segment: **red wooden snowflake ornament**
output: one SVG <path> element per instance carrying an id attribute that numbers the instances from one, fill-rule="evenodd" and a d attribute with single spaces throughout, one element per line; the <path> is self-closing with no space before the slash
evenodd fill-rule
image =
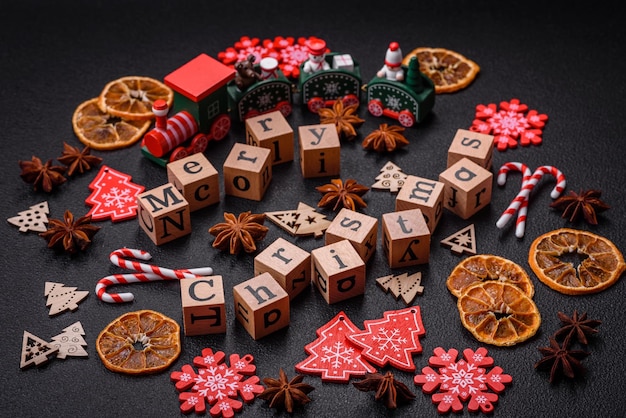
<path id="1" fill-rule="evenodd" d="M 421 374 L 414 376 L 415 385 L 421 385 L 424 393 L 431 394 L 433 403 L 438 405 L 437 409 L 439 413 L 444 414 L 451 410 L 456 413 L 463 411 L 463 403 L 468 401 L 468 410 L 472 412 L 480 411 L 484 413 L 493 413 L 494 405 L 498 400 L 498 393 L 504 392 L 505 384 L 511 383 L 513 377 L 503 373 L 503 369 L 496 366 L 489 371 L 485 368 L 492 366 L 494 362 L 493 358 L 487 356 L 487 350 L 481 347 L 474 351 L 466 348 L 463 352 L 463 359 L 457 360 L 458 351 L 454 348 L 447 351 L 440 347 L 434 349 L 434 355 L 429 360 L 429 365 L 436 368 L 424 367 Z"/>
<path id="2" fill-rule="evenodd" d="M 137 206 L 136 196 L 144 191 L 145 187 L 140 185 L 135 184 L 130 181 L 132 177 L 106 166 L 102 166 L 98 174 L 89 186 L 92 193 L 86 198 L 85 202 L 92 207 L 87 215 L 91 215 L 91 220 L 94 221 L 104 220 L 110 217 L 112 221 L 118 221 L 135 218 L 137 215 Z"/>
<path id="3" fill-rule="evenodd" d="M 352 343 L 363 349 L 362 356 L 379 367 L 383 367 L 388 364 L 401 370 L 409 372 L 416 370 L 412 358 L 412 354 L 421 353 L 422 348 L 418 338 L 426 333 L 421 320 L 420 309 L 417 305 L 403 309 L 383 312 L 384 318 L 364 321 L 365 331 L 346 336 Z"/>
<path id="4" fill-rule="evenodd" d="M 179 397 L 181 411 L 186 414 L 194 411 L 198 414 L 204 414 L 206 410 L 205 400 L 212 406 L 209 412 L 212 417 L 221 417 L 228 418 L 233 417 L 235 412 L 242 411 L 243 403 L 237 399 L 239 395 L 246 403 L 251 403 L 257 395 L 263 392 L 265 388 L 257 383 L 261 382 L 257 376 L 253 376 L 256 371 L 256 367 L 253 363 L 254 357 L 249 354 L 242 357 L 236 354 L 230 354 L 230 367 L 224 363 L 225 355 L 222 351 L 214 352 L 209 347 L 202 350 L 202 355 L 194 358 L 193 363 L 198 369 L 197 373 L 190 364 L 184 365 L 180 371 L 171 372 L 170 378 L 175 384 L 176 389 L 180 392 Z M 245 376 L 252 376 L 244 380 Z"/>
<path id="5" fill-rule="evenodd" d="M 340 312 L 331 320 L 317 330 L 317 339 L 305 346 L 305 351 L 309 354 L 308 358 L 297 364 L 295 368 L 299 373 L 317 375 L 321 375 L 322 381 L 327 382 L 347 383 L 352 376 L 364 376 L 368 373 L 373 373 L 377 370 L 361 356 L 361 349 L 355 347 L 349 343 L 346 337 L 360 331 L 350 320 L 344 312 Z"/>
<path id="6" fill-rule="evenodd" d="M 542 143 L 542 131 L 548 118 L 546 114 L 540 114 L 535 110 L 528 111 L 528 106 L 522 103 L 517 99 L 512 99 L 508 102 L 500 102 L 499 110 L 495 104 L 484 105 L 480 104 L 476 106 L 475 119 L 469 129 L 479 133 L 494 135 L 494 143 L 499 151 L 504 151 L 509 148 L 516 148 L 519 144 L 523 146 L 538 145 Z"/>

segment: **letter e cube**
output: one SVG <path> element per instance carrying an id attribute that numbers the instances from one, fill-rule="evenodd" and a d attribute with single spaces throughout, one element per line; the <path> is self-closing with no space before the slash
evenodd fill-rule
<path id="1" fill-rule="evenodd" d="M 217 171 L 205 156 L 201 153 L 196 153 L 182 159 L 167 164 L 167 170 L 168 182 L 172 183 L 182 194 L 189 204 L 192 212 L 219 202 L 220 198 L 219 181 L 219 176 Z"/>

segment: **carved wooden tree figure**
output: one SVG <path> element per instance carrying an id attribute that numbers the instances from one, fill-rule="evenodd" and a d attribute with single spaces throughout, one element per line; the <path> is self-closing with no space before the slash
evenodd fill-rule
<path id="1" fill-rule="evenodd" d="M 85 334 L 81 323 L 79 321 L 63 329 L 62 333 L 52 338 L 50 345 L 58 349 L 57 358 L 65 359 L 66 356 L 87 357 L 88 354 L 84 348 L 87 344 L 83 337 Z"/>
<path id="2" fill-rule="evenodd" d="M 389 161 L 381 170 L 381 174 L 376 177 L 377 182 L 370 187 L 373 189 L 388 190 L 394 193 L 399 191 L 408 175 L 402 172 L 401 168 Z"/>
<path id="3" fill-rule="evenodd" d="M 52 316 L 67 310 L 74 310 L 78 308 L 78 303 L 82 301 L 89 293 L 88 291 L 78 291 L 76 287 L 65 287 L 65 284 L 50 282 L 46 282 L 45 287 L 45 296 L 47 297 L 46 306 L 50 307 L 49 315 Z"/>
<path id="4" fill-rule="evenodd" d="M 19 212 L 17 216 L 11 217 L 7 221 L 12 224 L 19 227 L 20 232 L 34 231 L 39 232 L 43 232 L 47 230 L 47 226 L 48 220 L 47 215 L 49 211 L 47 202 L 42 202 L 33 206 L 32 206 L 27 210 Z"/>

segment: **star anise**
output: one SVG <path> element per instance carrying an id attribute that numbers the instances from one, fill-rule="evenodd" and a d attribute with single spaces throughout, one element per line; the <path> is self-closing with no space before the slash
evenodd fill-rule
<path id="1" fill-rule="evenodd" d="M 369 187 L 358 184 L 355 180 L 351 179 L 346 180 L 345 183 L 340 179 L 331 179 L 331 183 L 316 187 L 317 190 L 324 195 L 318 203 L 318 207 L 327 207 L 334 204 L 333 210 L 337 210 L 337 208 L 341 206 L 355 211 L 359 207 L 367 207 L 366 202 L 361 198 L 369 189 Z"/>
<path id="2" fill-rule="evenodd" d="M 337 134 L 350 140 L 356 137 L 357 133 L 355 127 L 358 127 L 366 121 L 360 118 L 356 113 L 358 108 L 358 104 L 346 106 L 345 107 L 341 99 L 337 99 L 331 108 L 323 108 L 319 109 L 318 114 L 320 117 L 320 124 L 333 124 L 336 126 Z"/>
<path id="3" fill-rule="evenodd" d="M 253 214 L 249 211 L 240 213 L 236 218 L 233 213 L 224 212 L 224 218 L 225 222 L 216 224 L 209 229 L 209 233 L 216 237 L 213 243 L 213 247 L 222 250 L 229 249 L 230 254 L 238 254 L 243 247 L 245 252 L 250 253 L 256 251 L 256 242 L 264 238 L 270 228 L 263 225 L 265 218 L 265 214 Z"/>
<path id="4" fill-rule="evenodd" d="M 586 312 L 579 315 L 575 309 L 571 318 L 562 312 L 558 312 L 558 316 L 563 325 L 554 335 L 555 339 L 563 335 L 566 335 L 565 339 L 570 339 L 575 336 L 580 343 L 586 345 L 588 344 L 587 337 L 598 332 L 597 328 L 602 322 L 598 320 L 587 319 L 587 314 Z"/>
<path id="5" fill-rule="evenodd" d="M 541 347 L 537 349 L 543 354 L 543 358 L 535 363 L 534 367 L 537 369 L 550 369 L 550 376 L 549 381 L 553 382 L 562 374 L 570 379 L 585 372 L 585 368 L 581 362 L 581 360 L 587 357 L 591 353 L 581 350 L 575 350 L 569 349 L 570 340 L 568 335 L 561 345 L 558 343 L 554 337 L 549 337 L 550 347 Z"/>
<path id="6" fill-rule="evenodd" d="M 70 145 L 64 142 L 64 148 L 61 157 L 58 157 L 57 160 L 68 167 L 67 175 L 71 177 L 77 171 L 81 174 L 92 169 L 95 166 L 99 165 L 103 160 L 99 157 L 90 154 L 91 149 L 87 146 L 85 146 L 82 151 L 78 148 Z"/>
<path id="7" fill-rule="evenodd" d="M 414 399 L 416 395 L 403 383 L 395 379 L 393 373 L 389 371 L 384 375 L 377 373 L 366 373 L 365 378 L 358 382 L 353 383 L 354 387 L 362 391 L 375 391 L 375 400 L 384 402 L 385 406 L 389 409 L 395 409 L 400 403 L 404 403 Z"/>
<path id="8" fill-rule="evenodd" d="M 96 233 L 100 230 L 100 227 L 91 224 L 91 215 L 86 215 L 75 220 L 73 214 L 68 210 L 66 210 L 63 219 L 49 219 L 48 224 L 48 229 L 38 235 L 47 240 L 49 248 L 63 248 L 67 253 L 74 254 L 84 250 L 91 244 L 91 240 Z"/>
<path id="9" fill-rule="evenodd" d="M 372 149 L 380 153 L 385 151 L 390 152 L 394 151 L 396 148 L 408 145 L 409 141 L 401 133 L 406 129 L 400 126 L 389 126 L 385 123 L 379 125 L 379 129 L 375 130 L 365 137 L 362 143 L 362 147 L 365 149 Z"/>
<path id="10" fill-rule="evenodd" d="M 306 404 L 312 400 L 306 395 L 315 389 L 313 386 L 302 382 L 304 375 L 297 375 L 289 381 L 285 372 L 280 367 L 279 374 L 279 379 L 269 378 L 264 378 L 263 382 L 267 387 L 258 397 L 262 399 L 270 401 L 269 408 L 283 408 L 289 413 L 293 413 L 294 407 Z"/>
<path id="11" fill-rule="evenodd" d="M 550 207 L 563 211 L 562 218 L 569 218 L 570 223 L 577 220 L 582 216 L 588 224 L 597 225 L 597 219 L 596 214 L 610 208 L 611 207 L 600 199 L 601 191 L 592 189 L 591 190 L 581 191 L 578 194 L 573 191 L 569 191 L 569 194 L 558 198 L 550 204 Z"/>
<path id="12" fill-rule="evenodd" d="M 50 193 L 55 187 L 64 183 L 68 180 L 64 175 L 66 169 L 65 167 L 52 165 L 52 160 L 48 160 L 44 165 L 37 156 L 32 156 L 31 161 L 17 161 L 22 171 L 20 177 L 26 182 L 34 185 L 34 190 L 37 191 L 41 189 L 46 192 Z"/>

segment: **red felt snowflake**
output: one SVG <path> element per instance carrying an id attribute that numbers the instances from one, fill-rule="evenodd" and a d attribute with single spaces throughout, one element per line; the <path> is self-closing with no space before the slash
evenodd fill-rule
<path id="1" fill-rule="evenodd" d="M 489 371 L 485 368 L 492 366 L 494 362 L 493 358 L 487 356 L 487 350 L 481 347 L 474 351 L 466 348 L 463 352 L 463 359 L 457 360 L 458 351 L 454 348 L 447 351 L 440 347 L 434 349 L 434 355 L 429 360 L 429 365 L 436 368 L 424 367 L 421 374 L 414 376 L 415 385 L 421 385 L 424 393 L 431 394 L 433 403 L 438 405 L 438 412 L 444 414 L 451 410 L 456 413 L 463 411 L 463 402 L 468 401 L 468 411 L 475 412 L 481 410 L 484 414 L 493 412 L 494 404 L 498 399 L 498 393 L 504 392 L 505 384 L 511 383 L 512 377 L 507 374 L 503 374 L 503 369 L 496 366 Z M 440 393 L 433 393 L 439 389 Z"/>
<path id="2" fill-rule="evenodd" d="M 409 372 L 416 370 L 412 358 L 412 353 L 421 353 L 422 348 L 418 338 L 426 333 L 421 320 L 420 310 L 418 305 L 403 309 L 384 312 L 383 318 L 364 321 L 365 331 L 355 333 L 347 336 L 350 342 L 363 349 L 362 356 L 379 367 L 383 367 L 388 364 L 401 370 Z"/>
<path id="3" fill-rule="evenodd" d="M 511 102 L 500 102 L 499 110 L 495 104 L 484 105 L 480 104 L 476 107 L 475 119 L 469 129 L 472 131 L 493 135 L 495 145 L 499 151 L 504 151 L 509 148 L 516 148 L 518 143 L 523 146 L 538 145 L 542 144 L 542 130 L 548 118 L 546 114 L 540 114 L 535 110 L 528 111 L 528 106 L 522 103 L 517 99 L 511 99 Z"/>
<path id="4" fill-rule="evenodd" d="M 299 76 L 299 68 L 302 63 L 308 59 L 308 50 L 306 46 L 307 40 L 311 38 L 302 37 L 298 38 L 277 36 L 273 39 L 266 39 L 262 41 L 258 38 L 252 38 L 245 36 L 239 39 L 234 45 L 218 53 L 218 59 L 226 65 L 234 66 L 236 62 L 245 60 L 251 54 L 255 56 L 255 63 L 259 63 L 261 58 L 272 57 L 278 60 L 279 68 L 287 78 L 297 79 Z"/>
<path id="5" fill-rule="evenodd" d="M 347 383 L 352 376 L 364 376 L 368 373 L 373 373 L 377 370 L 361 356 L 361 350 L 351 345 L 345 337 L 360 331 L 350 320 L 344 312 L 340 312 L 330 321 L 317 330 L 317 339 L 305 346 L 305 351 L 309 354 L 308 358 L 295 365 L 296 371 L 306 374 L 321 375 L 322 381 Z"/>
<path id="6" fill-rule="evenodd" d="M 234 353 L 230 357 L 230 367 L 224 363 L 225 355 L 221 350 L 215 353 L 209 348 L 205 348 L 200 355 L 194 358 L 193 363 L 198 369 L 197 374 L 191 365 L 184 365 L 180 371 L 172 372 L 170 377 L 175 384 L 176 389 L 180 392 L 179 397 L 181 412 L 186 413 L 194 411 L 198 414 L 204 414 L 206 410 L 205 399 L 212 407 L 209 412 L 212 417 L 231 417 L 242 409 L 243 403 L 237 399 L 239 395 L 246 403 L 251 403 L 257 395 L 263 392 L 265 388 L 257 383 L 261 380 L 255 375 L 256 367 L 253 363 L 253 356 L 248 354 L 242 357 Z M 244 380 L 245 375 L 250 377 Z"/>

